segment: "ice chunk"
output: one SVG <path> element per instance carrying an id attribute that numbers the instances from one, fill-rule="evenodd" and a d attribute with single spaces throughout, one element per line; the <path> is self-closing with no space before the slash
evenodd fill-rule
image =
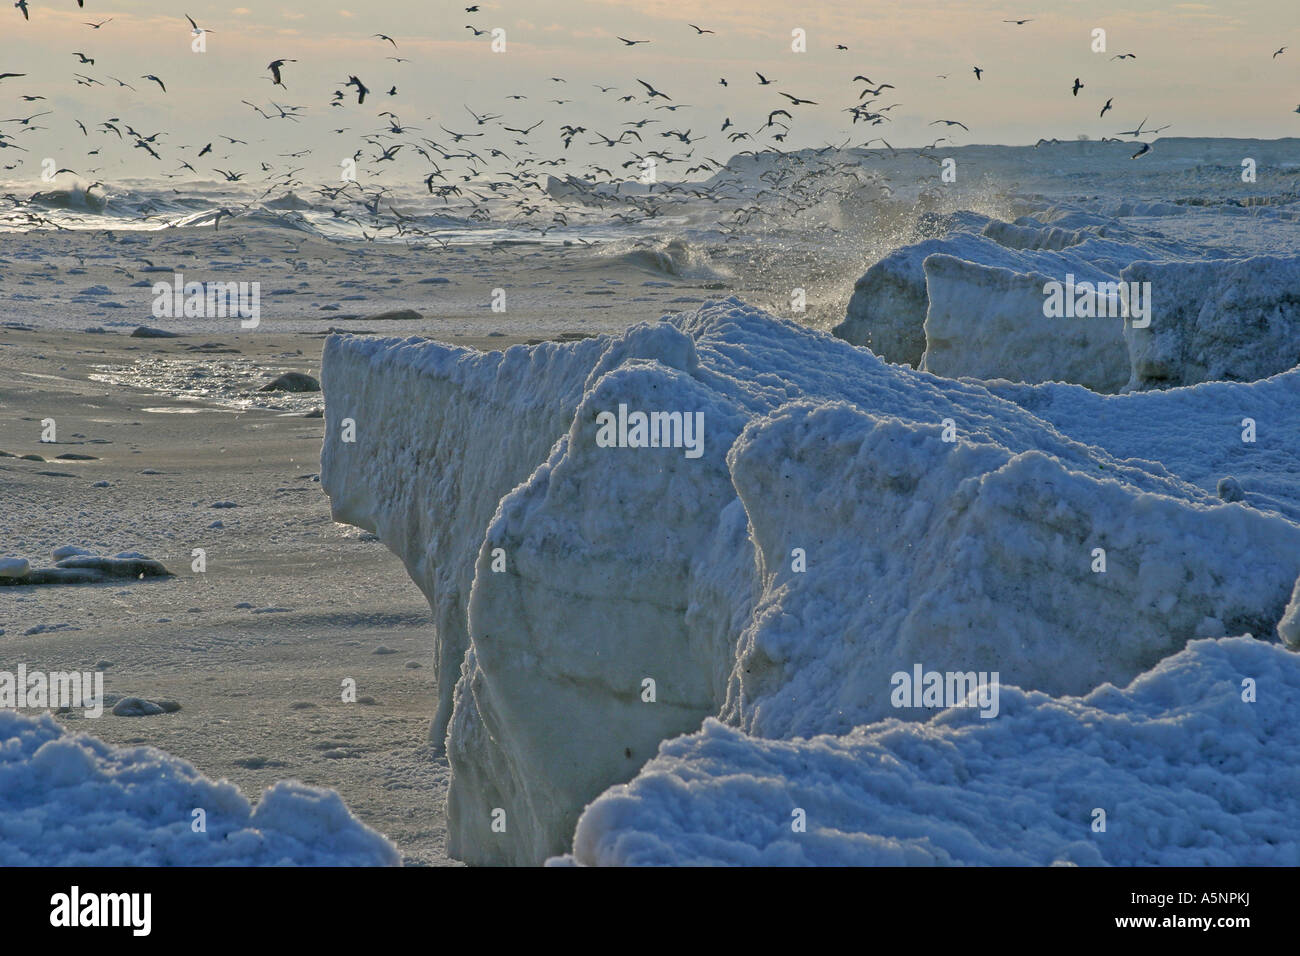
<path id="1" fill-rule="evenodd" d="M 1169 263 L 1139 262 L 1123 270 L 1120 277 L 1127 282 L 1150 282 L 1152 310 L 1150 324 L 1144 327 L 1125 326 L 1124 334 L 1130 355 L 1129 389 L 1138 390 L 1195 384 L 1208 381 L 1255 381 L 1300 366 L 1300 257 L 1259 256 L 1242 260 Z"/>

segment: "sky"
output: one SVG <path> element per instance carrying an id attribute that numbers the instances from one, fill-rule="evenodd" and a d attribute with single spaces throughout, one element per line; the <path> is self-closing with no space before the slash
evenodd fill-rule
<path id="1" fill-rule="evenodd" d="M 615 137 L 627 122 L 650 116 L 662 122 L 641 128 L 645 148 L 688 150 L 676 139 L 646 133 L 687 131 L 697 155 L 723 160 L 755 142 L 727 138 L 738 130 L 770 143 L 760 130 L 770 110 L 785 108 L 795 117 L 784 147 L 859 144 L 880 135 L 896 146 L 922 146 L 946 134 L 952 143 L 1032 144 L 1040 137 L 1110 137 L 1146 118 L 1168 136 L 1284 137 L 1300 134 L 1300 5 L 1293 0 L 1218 0 L 1210 4 L 1159 0 L 1065 0 L 1014 7 L 999 2 L 714 0 L 706 4 L 658 0 L 501 0 L 478 3 L 408 0 L 330 3 L 298 1 L 244 6 L 198 0 L 177 4 L 129 0 L 30 0 L 30 23 L 6 1 L 0 4 L 0 71 L 29 74 L 0 81 L 0 120 L 54 110 L 28 124 L 0 122 L 0 133 L 29 152 L 0 149 L 0 179 L 37 178 L 42 158 L 100 179 L 173 173 L 186 160 L 208 179 L 215 168 L 259 171 L 259 162 L 294 162 L 312 182 L 336 179 L 339 163 L 386 123 L 376 114 L 389 109 L 420 135 L 448 145 L 440 124 L 456 132 L 486 132 L 464 144 L 499 147 L 511 161 L 523 150 L 498 123 L 519 128 L 545 122 L 527 141 L 536 155 L 603 164 L 625 161 L 633 148 L 590 146 L 596 132 Z M 855 75 L 894 85 L 869 103 L 891 107 L 882 125 L 853 124 L 847 111 L 866 87 Z M 410 150 L 370 170 L 418 183 L 428 165 Z M 115 117 L 154 141 L 159 160 L 97 125 Z M 652 83 L 682 109 L 653 111 L 637 79 Z M 300 122 L 261 118 L 243 99 L 275 115 L 271 102 L 299 107 Z M 194 53 L 187 13 L 208 30 L 205 53 Z M 342 83 L 355 74 L 373 91 L 363 107 Z M 285 89 L 273 87 L 266 64 L 280 58 L 298 60 L 284 66 Z M 505 30 L 506 52 L 493 53 L 490 33 L 476 37 L 467 27 Z M 587 127 L 565 151 L 559 130 L 563 124 Z M 795 29 L 806 31 L 807 52 L 791 50 Z M 503 117 L 478 126 L 466 108 Z M 1093 51 L 1095 29 L 1105 30 L 1106 52 Z M 208 141 L 217 144 L 201 163 L 194 155 Z M 142 75 L 156 74 L 168 87 L 165 94 Z M 348 93 L 340 107 L 329 105 L 339 88 Z M 780 92 L 816 102 L 794 106 Z M 78 85 L 75 72 L 105 85 Z M 1076 76 L 1085 84 L 1077 97 L 1070 92 Z M 248 147 L 223 141 L 221 135 L 249 141 Z M 932 124 L 947 118 L 970 128 Z M 112 18 L 98 31 L 84 24 Z M 760 87 L 756 70 L 775 82 Z M 378 152 L 366 146 L 363 167 Z M 617 37 L 651 42 L 626 46 Z M 82 65 L 77 51 L 97 62 Z"/>

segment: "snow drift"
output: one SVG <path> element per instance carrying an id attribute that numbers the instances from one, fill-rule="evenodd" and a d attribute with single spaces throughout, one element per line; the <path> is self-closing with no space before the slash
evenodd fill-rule
<path id="1" fill-rule="evenodd" d="M 0 866 L 127 866 L 398 865 L 401 859 L 395 847 L 352 815 L 336 792 L 283 781 L 265 791 L 255 809 L 233 784 L 208 780 L 187 763 L 151 747 L 116 748 L 88 735 L 68 733 L 48 714 L 30 718 L 12 711 L 0 711 Z M 203 810 L 206 832 L 194 832 L 195 809 Z"/>
<path id="2" fill-rule="evenodd" d="M 453 707 L 446 742 L 453 775 L 448 802 L 449 852 L 475 863 L 537 863 L 568 850 L 582 808 L 612 785 L 631 780 L 662 743 L 716 717 L 754 737 L 778 739 L 837 733 L 890 716 L 890 673 L 912 667 L 994 670 L 1027 693 L 1082 694 L 1104 682 L 1127 683 L 1195 639 L 1237 633 L 1273 636 L 1300 577 L 1300 527 L 1283 517 L 1300 507 L 1295 486 L 1269 486 L 1270 512 L 1247 476 L 1247 503 L 1224 503 L 1215 494 L 1224 452 L 1169 442 L 1136 455 L 1122 436 L 1116 450 L 1075 438 L 1027 409 L 1039 393 L 1022 389 L 1013 402 L 986 388 L 883 362 L 867 351 L 753 309 L 733 299 L 602 339 L 481 355 L 428 342 L 332 337 L 325 349 L 326 437 L 321 478 L 337 517 L 374 530 L 400 555 L 435 609 L 442 713 Z M 603 447 L 600 417 L 619 408 L 704 416 L 704 454 L 692 459 L 679 447 Z M 1060 419 L 1084 431 L 1092 392 L 1061 389 L 1049 393 Z M 1293 475 L 1299 416 L 1272 422 Z M 1222 396 L 1185 403 L 1215 426 Z M 1124 396 L 1135 417 L 1164 394 Z M 1294 410 L 1294 392 L 1268 394 Z"/>
<path id="3" fill-rule="evenodd" d="M 1293 716 L 1300 707 L 1300 657 L 1252 638 L 1195 641 L 1122 689 L 1107 683 L 1084 697 L 1056 698 L 1003 685 L 1000 718 L 985 721 L 969 708 L 951 708 L 923 724 L 886 720 L 840 735 L 794 740 L 759 740 L 710 718 L 699 732 L 669 741 L 629 785 L 614 787 L 587 807 L 577 827 L 572 857 L 552 861 L 593 865 L 1166 865 L 1300 865 L 1300 822 L 1296 816 L 1300 733 Z M 793 831 L 795 810 L 804 811 L 807 832 Z M 1249 700 L 1242 682 L 1254 682 L 1259 698 Z"/>

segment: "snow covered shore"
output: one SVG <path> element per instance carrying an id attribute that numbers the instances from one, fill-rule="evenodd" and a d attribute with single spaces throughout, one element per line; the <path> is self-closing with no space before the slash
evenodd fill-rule
<path id="1" fill-rule="evenodd" d="M 480 354 L 423 341 L 332 336 L 325 349 L 326 440 L 320 476 L 337 518 L 375 531 L 402 559 L 434 609 L 441 698 L 435 736 L 449 707 L 449 852 L 473 863 L 535 863 L 569 851 L 582 809 L 610 787 L 633 779 L 665 740 L 694 732 L 711 716 L 733 728 L 706 727 L 704 737 L 749 735 L 758 756 L 774 741 L 846 733 L 889 717 L 921 722 L 934 714 L 891 707 L 890 675 L 919 665 L 944 671 L 993 671 L 1026 694 L 1081 695 L 1106 682 L 1125 685 L 1197 639 L 1246 633 L 1274 641 L 1300 571 L 1300 476 L 1295 372 L 1257 385 L 1227 384 L 1111 398 L 1139 420 L 1159 402 L 1179 401 L 1203 439 L 1141 448 L 1133 436 L 1089 434 L 1094 394 L 1081 389 L 958 382 L 881 361 L 868 351 L 760 312 L 732 299 L 596 340 Z M 677 443 L 601 442 L 602 414 L 623 409 L 703 417 L 703 454 L 693 458 Z M 1261 417 L 1263 440 L 1247 444 L 1229 408 L 1267 396 L 1293 414 Z M 612 829 L 594 826 L 579 859 L 608 861 Z M 1231 461 L 1243 502 L 1216 495 Z M 1267 478 L 1249 468 L 1262 454 L 1275 457 Z M 1289 668 L 1298 660 L 1279 649 L 1267 666 Z M 841 859 L 848 847 L 813 852 L 809 859 Z M 1025 860 L 1043 855 L 1028 845 L 1007 849 Z"/>

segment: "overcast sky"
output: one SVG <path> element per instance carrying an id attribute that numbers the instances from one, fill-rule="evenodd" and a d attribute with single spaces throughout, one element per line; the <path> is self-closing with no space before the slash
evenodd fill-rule
<path id="1" fill-rule="evenodd" d="M 172 172 L 184 158 L 209 177 L 210 165 L 256 169 L 260 159 L 312 146 L 304 179 L 333 180 L 339 160 L 357 148 L 359 134 L 382 128 L 377 113 L 389 108 L 425 136 L 446 143 L 437 123 L 462 132 L 490 131 L 474 147 L 498 146 L 513 155 L 512 136 L 494 125 L 479 128 L 464 108 L 502 114 L 510 127 L 547 121 L 529 140 L 539 155 L 624 160 L 628 151 L 585 147 L 594 135 L 582 135 L 566 155 L 558 129 L 566 122 L 614 136 L 624 122 L 649 115 L 664 121 L 648 129 L 692 131 L 698 155 L 724 159 L 752 143 L 729 143 L 719 127 L 726 116 L 741 130 L 756 131 L 772 109 L 787 107 L 796 117 L 786 147 L 886 136 L 894 145 L 922 145 L 950 131 L 956 143 L 1031 144 L 1041 137 L 1107 136 L 1135 126 L 1173 124 L 1163 135 L 1277 137 L 1300 133 L 1300 4 L 1293 0 L 1216 0 L 1211 4 L 1152 0 L 1056 0 L 1018 8 L 987 0 L 879 2 L 856 0 L 711 0 L 706 4 L 665 0 L 488 0 L 473 14 L 446 0 L 379 0 L 334 4 L 301 0 L 245 7 L 207 0 L 183 0 L 187 7 L 139 0 L 89 0 L 80 12 L 72 0 L 30 0 L 30 23 L 0 1 L 0 71 L 30 74 L 0 82 L 0 119 L 55 110 L 33 123 L 50 129 L 22 134 L 20 124 L 0 124 L 0 131 L 31 152 L 0 150 L 0 166 L 27 161 L 0 178 L 35 177 L 44 155 L 72 168 L 100 169 L 99 178 Z M 857 102 L 865 84 L 850 81 L 856 73 L 893 86 L 874 105 L 899 104 L 882 127 L 853 126 L 843 108 Z M 156 142 L 161 163 L 95 126 L 115 116 L 146 135 L 165 130 Z M 302 123 L 263 119 L 239 101 L 246 99 L 274 113 L 269 101 L 305 107 Z M 363 107 L 350 92 L 342 109 L 328 105 L 349 74 L 358 74 L 373 92 Z M 689 107 L 651 113 L 638 77 Z M 413 177 L 428 164 L 408 150 L 398 163 L 382 165 L 394 175 Z M 507 53 L 493 54 L 489 35 L 475 37 L 465 25 L 506 29 Z M 203 54 L 193 53 L 186 12 L 211 31 Z M 280 57 L 299 60 L 285 66 L 286 91 L 272 86 L 265 64 Z M 178 146 L 219 142 L 203 163 Z M 807 31 L 807 53 L 791 52 L 791 30 Z M 685 148 L 674 140 L 646 137 L 647 148 Z M 1106 30 L 1106 53 L 1091 51 L 1095 28 Z M 959 119 L 971 131 L 927 125 L 934 119 Z M 219 134 L 252 141 L 248 148 L 226 145 Z M 792 107 L 778 92 L 818 102 Z M 107 85 L 77 86 L 78 71 Z M 168 93 L 140 77 L 149 72 L 162 78 Z M 615 35 L 652 42 L 627 48 Z M 1076 75 L 1086 84 L 1077 98 L 1069 90 Z M 1097 114 L 1108 97 L 1115 105 L 1104 119 Z M 717 32 L 698 36 L 687 21 Z M 760 88 L 755 70 L 776 81 Z M 390 33 L 398 47 L 370 37 Z M 113 18 L 99 31 L 83 24 Z M 97 61 L 81 66 L 77 50 Z M 1029 17 L 1023 27 L 1000 21 Z M 48 97 L 28 103 L 22 94 Z"/>

